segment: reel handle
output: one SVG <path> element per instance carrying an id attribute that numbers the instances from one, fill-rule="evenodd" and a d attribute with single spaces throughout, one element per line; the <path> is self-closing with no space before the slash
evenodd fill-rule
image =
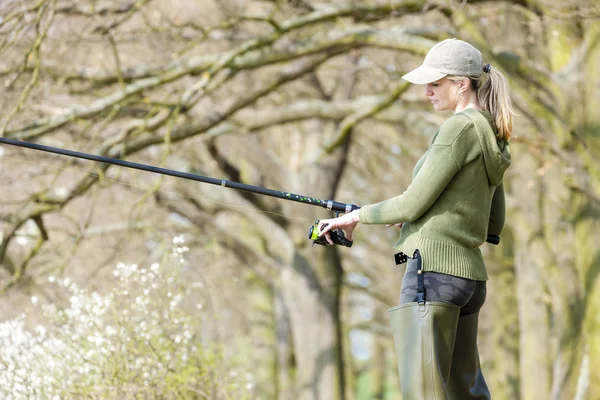
<path id="1" fill-rule="evenodd" d="M 331 239 L 334 244 L 343 246 L 348 247 L 352 247 L 353 241 L 347 239 L 342 229 L 334 229 L 329 231 Z M 316 220 L 313 226 L 309 227 L 308 238 L 314 242 L 312 243 L 324 246 L 328 246 L 330 245 L 324 236 L 319 237 L 319 227 L 318 229 L 319 220 Z M 326 226 L 327 224 L 323 225 Z"/>

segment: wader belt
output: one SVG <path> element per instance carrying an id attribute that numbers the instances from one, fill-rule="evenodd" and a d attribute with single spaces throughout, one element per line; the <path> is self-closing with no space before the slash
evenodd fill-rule
<path id="1" fill-rule="evenodd" d="M 418 268 L 417 271 L 417 292 L 414 301 L 422 305 L 425 303 L 425 294 L 424 281 L 422 267 L 422 259 L 420 253 L 417 248 L 414 252 L 412 259 L 417 261 Z M 399 265 L 407 262 L 410 257 L 402 252 L 394 254 L 396 265 Z"/>

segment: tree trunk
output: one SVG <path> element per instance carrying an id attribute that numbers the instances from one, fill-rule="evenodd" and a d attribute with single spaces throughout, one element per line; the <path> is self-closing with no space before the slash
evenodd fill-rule
<path id="1" fill-rule="evenodd" d="M 371 391 L 373 400 L 383 400 L 385 395 L 386 363 L 386 352 L 390 352 L 390 347 L 385 345 L 383 338 L 378 335 L 374 336 L 373 344 L 372 365 L 370 369 L 371 373 Z M 378 303 L 374 308 L 374 316 L 373 320 L 378 323 L 381 321 L 387 321 L 387 311 Z"/>
<path id="2" fill-rule="evenodd" d="M 521 174 L 512 178 L 513 194 L 519 209 L 515 214 L 513 224 L 515 242 L 516 290 L 519 324 L 519 341 L 520 355 L 519 360 L 521 400 L 545 399 L 549 398 L 551 384 L 549 351 L 550 347 L 550 329 L 548 296 L 545 290 L 546 280 L 544 265 L 547 250 L 543 243 L 540 210 L 541 182 L 536 176 Z M 514 170 L 536 171 L 540 165 L 523 151 Z"/>
<path id="3" fill-rule="evenodd" d="M 282 281 L 283 295 L 289 315 L 296 363 L 296 400 L 317 400 L 344 399 L 344 380 L 341 344 L 340 305 L 341 271 L 336 249 L 332 248 L 323 249 L 316 247 L 307 246 L 296 251 L 293 266 L 287 266 L 282 273 Z"/>
<path id="4" fill-rule="evenodd" d="M 294 394 L 295 392 L 292 367 L 293 355 L 292 339 L 290 328 L 289 310 L 286 308 L 282 292 L 275 288 L 273 297 L 274 305 L 274 314 L 276 337 L 276 341 L 275 346 L 277 363 L 276 364 L 276 372 L 274 375 L 276 390 L 276 398 L 279 400 L 294 400 Z"/>
<path id="5" fill-rule="evenodd" d="M 506 399 L 518 399 L 520 394 L 519 375 L 519 320 L 517 311 L 519 306 L 516 294 L 516 272 L 514 256 L 512 251 L 514 244 L 512 238 L 512 233 L 509 229 L 505 229 L 502 235 L 502 243 L 497 247 L 483 247 L 490 252 L 486 254 L 487 268 L 490 278 L 487 284 L 488 296 L 480 317 L 479 336 L 479 348 L 488 350 L 482 352 L 481 357 L 482 369 L 493 398 Z"/>

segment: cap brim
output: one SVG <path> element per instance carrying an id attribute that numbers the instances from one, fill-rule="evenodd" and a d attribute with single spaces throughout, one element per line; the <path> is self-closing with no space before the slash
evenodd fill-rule
<path id="1" fill-rule="evenodd" d="M 414 84 L 427 84 L 444 78 L 448 74 L 438 72 L 432 69 L 422 65 L 410 72 L 401 77 L 402 78 Z"/>

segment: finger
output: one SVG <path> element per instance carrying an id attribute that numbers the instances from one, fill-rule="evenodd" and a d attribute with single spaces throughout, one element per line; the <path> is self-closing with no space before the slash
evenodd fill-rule
<path id="1" fill-rule="evenodd" d="M 324 236 L 322 235 L 328 232 L 332 229 L 332 225 L 329 223 L 325 222 L 319 225 L 319 236 Z"/>
<path id="2" fill-rule="evenodd" d="M 329 233 L 325 233 L 325 237 L 327 241 L 330 245 L 334 245 L 334 244 L 331 238 Z"/>
<path id="3" fill-rule="evenodd" d="M 346 231 L 346 238 L 351 241 L 352 241 L 352 239 L 353 229 L 350 229 Z"/>

